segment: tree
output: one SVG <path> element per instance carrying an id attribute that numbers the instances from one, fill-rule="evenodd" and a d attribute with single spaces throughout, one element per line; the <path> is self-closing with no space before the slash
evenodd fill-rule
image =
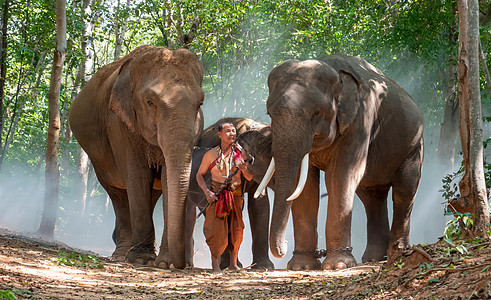
<path id="1" fill-rule="evenodd" d="M 443 121 L 441 127 L 438 148 L 438 157 L 440 165 L 447 168 L 451 171 L 454 167 L 456 145 L 458 138 L 458 122 L 459 116 L 457 90 L 457 77 L 458 63 L 454 55 L 450 55 L 446 70 L 445 79 L 443 82 L 443 91 L 445 99 Z M 449 26 L 449 35 L 450 43 L 457 43 L 458 39 L 457 26 L 456 22 L 452 22 Z"/>
<path id="2" fill-rule="evenodd" d="M 59 191 L 59 186 L 60 174 L 58 164 L 58 155 L 60 128 L 60 95 L 63 67 L 65 59 L 67 46 L 66 35 L 66 0 L 56 0 L 56 44 L 54 53 L 49 92 L 49 123 L 47 144 L 46 157 L 45 184 L 45 195 L 42 218 L 38 232 L 41 236 L 52 239 L 54 236 L 54 231 L 56 220 Z"/>
<path id="3" fill-rule="evenodd" d="M 92 72 L 93 63 L 92 40 L 95 27 L 100 15 L 100 10 L 96 9 L 94 13 L 92 13 L 92 8 L 96 6 L 96 1 L 90 0 L 83 0 L 82 3 L 84 30 L 81 39 L 81 47 L 83 58 L 78 71 L 73 90 L 73 95 L 77 95 L 80 91 L 81 87 L 90 79 L 90 75 Z M 75 198 L 80 204 L 82 214 L 85 213 L 87 194 L 87 187 L 89 168 L 90 163 L 87 154 L 79 145 L 77 148 L 76 162 L 77 168 L 77 177 L 75 189 Z M 104 4 L 101 0 L 99 4 Z"/>
<path id="4" fill-rule="evenodd" d="M 459 24 L 459 61 L 458 66 L 459 88 L 459 102 L 460 124 L 459 129 L 461 140 L 465 171 L 464 175 L 459 184 L 461 198 L 458 203 L 460 212 L 467 212 L 474 216 L 474 222 L 469 235 L 480 236 L 488 236 L 487 231 L 489 220 L 489 210 L 487 200 L 487 192 L 484 175 L 483 154 L 483 143 L 479 67 L 479 13 L 478 0 L 458 0 Z"/>
<path id="5" fill-rule="evenodd" d="M 121 49 L 124 38 L 126 31 L 129 18 L 130 0 L 127 0 L 126 6 L 122 10 L 120 6 L 120 1 L 118 0 L 117 3 L 117 12 L 119 12 L 116 17 L 115 39 L 114 60 L 120 59 L 121 53 Z"/>
<path id="6" fill-rule="evenodd" d="M 4 94 L 5 96 L 4 88 L 6 79 L 7 69 L 7 37 L 8 31 L 7 33 L 8 20 L 9 0 L 5 0 L 4 3 L 2 13 L 2 24 L 0 44 L 0 147 L 2 144 L 2 135 L 3 131 L 4 121 L 3 117 L 4 113 L 3 109 L 4 105 Z"/>

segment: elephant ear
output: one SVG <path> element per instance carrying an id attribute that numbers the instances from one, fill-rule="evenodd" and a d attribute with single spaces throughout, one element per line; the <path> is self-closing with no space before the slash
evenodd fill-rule
<path id="1" fill-rule="evenodd" d="M 357 114 L 360 105 L 359 101 L 360 85 L 360 81 L 351 73 L 341 70 L 340 69 L 338 79 L 338 93 L 336 97 L 337 109 L 337 120 L 339 133 L 342 134 L 346 131 L 353 122 Z"/>
<path id="2" fill-rule="evenodd" d="M 128 59 L 121 65 L 117 74 L 117 77 L 113 85 L 110 97 L 109 106 L 112 111 L 124 122 L 131 131 L 135 132 L 135 114 L 133 106 L 133 94 L 130 76 L 131 70 L 130 65 L 133 60 L 132 59 Z"/>

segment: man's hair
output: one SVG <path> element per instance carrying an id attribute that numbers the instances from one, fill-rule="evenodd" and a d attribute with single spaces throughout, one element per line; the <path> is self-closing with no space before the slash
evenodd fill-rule
<path id="1" fill-rule="evenodd" d="M 218 127 L 218 132 L 221 132 L 224 126 L 224 125 L 229 124 L 233 126 L 234 127 L 236 127 L 232 124 L 234 123 L 228 122 L 225 122 L 221 123 Z"/>

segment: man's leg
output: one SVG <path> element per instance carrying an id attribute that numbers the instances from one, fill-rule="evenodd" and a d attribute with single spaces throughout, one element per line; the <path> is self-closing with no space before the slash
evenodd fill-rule
<path id="1" fill-rule="evenodd" d="M 235 247 L 229 247 L 230 251 L 229 249 L 230 259 L 229 270 L 234 271 L 240 270 L 240 269 L 237 264 L 238 255 L 238 251 L 235 251 Z"/>
<path id="2" fill-rule="evenodd" d="M 215 273 L 220 273 L 222 272 L 220 268 L 220 259 L 219 257 L 215 257 L 212 255 L 211 254 L 212 266 L 212 272 Z"/>
<path id="3" fill-rule="evenodd" d="M 206 211 L 206 215 L 203 227 L 203 232 L 207 243 L 210 250 L 212 262 L 212 273 L 221 273 L 220 264 L 220 256 L 225 250 L 227 246 L 227 234 L 228 236 L 227 228 L 227 224 L 226 220 L 217 218 L 215 217 L 215 213 L 216 203 L 211 204 L 213 205 L 209 205 Z"/>

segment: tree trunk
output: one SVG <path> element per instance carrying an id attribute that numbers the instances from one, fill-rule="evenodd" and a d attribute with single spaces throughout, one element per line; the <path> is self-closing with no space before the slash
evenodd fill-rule
<path id="1" fill-rule="evenodd" d="M 77 188 L 75 188 L 77 194 L 76 195 L 80 205 L 81 213 L 83 216 L 85 213 L 87 194 L 87 188 L 89 168 L 90 163 L 87 154 L 79 145 L 78 150 L 77 162 L 78 178 L 79 182 Z"/>
<path id="2" fill-rule="evenodd" d="M 56 25 L 57 29 L 56 36 L 56 47 L 54 53 L 49 92 L 49 122 L 47 146 L 46 157 L 45 184 L 45 196 L 42 217 L 38 232 L 42 237 L 53 239 L 57 212 L 60 173 L 58 165 L 58 149 L 60 129 L 60 95 L 63 67 L 65 59 L 67 46 L 66 37 L 66 0 L 56 0 Z"/>
<path id="3" fill-rule="evenodd" d="M 83 56 L 83 60 L 80 65 L 73 89 L 73 98 L 79 93 L 81 88 L 90 78 L 94 60 L 94 56 L 91 48 L 94 29 L 100 14 L 100 11 L 96 11 L 92 16 L 91 5 L 95 5 L 95 1 L 91 4 L 91 0 L 83 0 L 82 5 L 84 20 L 84 27 L 85 29 L 81 39 L 82 50 Z M 79 202 L 79 206 L 82 214 L 85 213 L 87 194 L 88 173 L 90 162 L 85 151 L 78 145 L 76 158 L 77 172 L 77 178 L 74 198 Z"/>
<path id="4" fill-rule="evenodd" d="M 125 13 L 122 21 L 120 21 L 121 14 L 117 17 L 116 22 L 116 26 L 115 35 L 116 37 L 114 55 L 114 60 L 116 60 L 120 58 L 122 45 L 126 31 L 128 20 L 128 13 Z M 126 6 L 123 11 L 129 11 L 130 4 L 130 0 L 127 0 Z M 118 1 L 118 9 L 121 13 L 121 9 L 119 9 L 120 2 Z"/>
<path id="5" fill-rule="evenodd" d="M 443 122 L 441 127 L 440 136 L 438 147 L 438 158 L 440 165 L 445 168 L 445 172 L 449 171 L 453 172 L 456 148 L 456 144 L 458 137 L 458 119 L 459 115 L 457 93 L 456 89 L 457 79 L 457 62 L 450 58 L 450 60 L 447 72 L 447 79 L 444 84 L 446 91 L 446 96 Z"/>
<path id="6" fill-rule="evenodd" d="M 474 223 L 469 234 L 476 236 L 487 236 L 487 225 L 489 221 L 489 211 L 487 201 L 487 192 L 485 184 L 483 160 L 483 142 L 479 68 L 479 9 L 477 0 L 458 0 L 459 22 L 459 90 L 460 132 L 465 171 L 464 175 L 459 184 L 461 212 L 469 212 L 474 218 Z"/>
<path id="7" fill-rule="evenodd" d="M 1 33 L 2 35 L 0 41 L 1 42 L 0 47 L 0 146 L 2 146 L 2 137 L 4 125 L 4 113 L 3 109 L 4 105 L 4 89 L 6 77 L 7 67 L 7 32 L 8 20 L 9 0 L 5 0 L 4 3 L 2 17 L 2 28 Z"/>
<path id="8" fill-rule="evenodd" d="M 455 155 L 458 136 L 458 116 L 457 77 L 458 62 L 454 55 L 450 55 L 448 59 L 448 67 L 446 77 L 443 84 L 444 86 L 445 100 L 444 117 L 441 128 L 438 149 L 438 159 L 439 163 L 443 168 L 445 172 L 453 172 L 455 161 Z M 449 39 L 451 43 L 458 43 L 458 25 L 457 20 L 452 23 L 449 29 Z M 455 5 L 454 9 L 457 14 L 457 8 Z"/>

